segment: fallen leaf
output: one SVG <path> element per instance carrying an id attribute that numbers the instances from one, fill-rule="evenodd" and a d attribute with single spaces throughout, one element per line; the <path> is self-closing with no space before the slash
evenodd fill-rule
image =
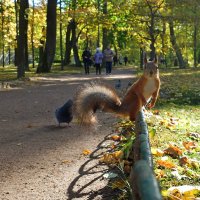
<path id="1" fill-rule="evenodd" d="M 125 181 L 121 180 L 116 180 L 118 181 L 114 181 L 112 184 L 112 189 L 122 189 L 126 187 L 126 185 Z"/>
<path id="2" fill-rule="evenodd" d="M 122 158 L 123 154 L 123 151 L 119 150 L 120 151 L 116 151 L 112 153 L 115 158 L 118 159 Z"/>
<path id="3" fill-rule="evenodd" d="M 164 153 L 171 156 L 173 158 L 177 158 L 183 154 L 182 150 L 178 147 L 172 144 L 171 145 L 170 143 L 168 148 L 164 150 Z"/>
<path id="4" fill-rule="evenodd" d="M 72 162 L 68 160 L 63 160 L 62 163 L 65 164 Z"/>
<path id="5" fill-rule="evenodd" d="M 200 192 L 200 186 L 184 185 L 180 186 L 178 186 L 172 187 L 167 190 L 168 192 L 168 198 L 169 196 L 171 200 L 190 200 L 195 199 L 196 195 Z"/>
<path id="6" fill-rule="evenodd" d="M 82 154 L 86 156 L 90 154 L 91 154 L 91 150 L 86 149 L 84 150 L 83 150 Z"/>
<path id="7" fill-rule="evenodd" d="M 156 178 L 158 179 L 162 178 L 166 175 L 164 171 L 160 169 L 155 169 Z"/>
<path id="8" fill-rule="evenodd" d="M 191 133 L 187 133 L 187 136 L 196 138 L 200 138 L 200 133 L 190 132 Z"/>
<path id="9" fill-rule="evenodd" d="M 151 152 L 154 156 L 158 156 L 159 157 L 164 155 L 164 151 L 161 150 L 156 148 L 151 148 Z"/>
<path id="10" fill-rule="evenodd" d="M 112 154 L 105 154 L 100 158 L 99 162 L 109 164 L 116 164 L 118 161 L 114 158 Z"/>
<path id="11" fill-rule="evenodd" d="M 187 141 L 184 142 L 183 140 L 183 143 L 182 143 L 184 147 L 188 150 L 193 149 L 195 149 L 197 146 L 195 142 L 191 141 L 185 142 Z"/>
<path id="12" fill-rule="evenodd" d="M 173 163 L 169 161 L 157 160 L 157 163 L 159 166 L 171 169 L 176 167 L 174 163 L 173 165 Z"/>
<path id="13" fill-rule="evenodd" d="M 185 155 L 183 158 L 182 156 L 179 160 L 180 165 L 182 166 L 191 164 L 191 162 Z"/>
<path id="14" fill-rule="evenodd" d="M 154 110 L 152 111 L 154 115 L 159 115 L 160 113 L 160 111 L 158 110 Z"/>
<path id="15" fill-rule="evenodd" d="M 103 155 L 100 159 L 100 162 L 108 164 L 114 164 L 118 163 L 123 156 L 123 152 L 121 151 L 116 151 L 112 153 L 107 153 Z"/>
<path id="16" fill-rule="evenodd" d="M 120 141 L 121 140 L 121 136 L 117 135 L 113 135 L 112 137 L 111 135 L 111 139 L 115 141 Z"/>
<path id="17" fill-rule="evenodd" d="M 152 139 L 156 134 L 156 129 L 155 128 L 151 128 L 149 131 L 149 137 Z"/>
<path id="18" fill-rule="evenodd" d="M 160 125 L 162 125 L 166 126 L 168 123 L 168 121 L 164 119 L 162 119 L 161 121 L 160 119 L 160 123 L 159 121 Z"/>

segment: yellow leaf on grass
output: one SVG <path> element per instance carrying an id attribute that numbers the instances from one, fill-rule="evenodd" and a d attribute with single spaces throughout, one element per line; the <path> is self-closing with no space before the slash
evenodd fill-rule
<path id="1" fill-rule="evenodd" d="M 166 175 L 164 171 L 160 169 L 155 169 L 156 178 L 158 179 L 162 178 Z"/>
<path id="2" fill-rule="evenodd" d="M 160 125 L 162 125 L 166 126 L 168 123 L 168 121 L 164 119 L 163 118 L 160 122 Z"/>
<path id="3" fill-rule="evenodd" d="M 162 190 L 161 193 L 163 197 L 168 197 L 168 191 L 166 190 Z"/>
<path id="4" fill-rule="evenodd" d="M 85 149 L 85 151 L 84 149 L 82 153 L 84 153 L 82 154 L 86 156 L 90 154 L 91 154 L 91 150 Z"/>
<path id="5" fill-rule="evenodd" d="M 185 185 L 181 185 L 183 186 L 178 186 L 172 187 L 168 189 L 168 196 L 170 199 L 171 200 L 194 200 L 199 192 L 200 192 L 200 188 L 199 186 Z"/>
<path id="6" fill-rule="evenodd" d="M 155 148 L 151 148 L 151 153 L 155 156 L 159 156 L 157 157 L 163 156 L 164 152 L 162 150 Z"/>

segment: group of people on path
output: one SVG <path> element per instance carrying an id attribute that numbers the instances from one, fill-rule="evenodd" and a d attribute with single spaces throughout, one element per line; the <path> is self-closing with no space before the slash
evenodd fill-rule
<path id="1" fill-rule="evenodd" d="M 93 57 L 92 56 L 91 52 L 90 52 L 89 48 L 85 49 L 82 55 L 83 62 L 84 64 L 85 74 L 89 74 L 90 72 L 90 66 L 92 65 L 92 61 L 93 59 L 94 63 L 96 70 L 96 74 L 101 74 L 101 68 L 103 60 L 103 58 L 105 62 L 106 72 L 107 75 L 111 74 L 112 70 L 112 65 L 113 61 L 114 53 L 111 49 L 110 46 L 107 46 L 103 53 L 100 50 L 100 48 L 97 48 L 95 53 Z"/>

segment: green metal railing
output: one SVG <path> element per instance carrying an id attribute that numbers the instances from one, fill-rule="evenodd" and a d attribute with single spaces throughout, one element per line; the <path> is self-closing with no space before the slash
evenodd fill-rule
<path id="1" fill-rule="evenodd" d="M 136 141 L 133 148 L 134 152 L 134 165 L 133 165 L 130 177 L 130 182 L 133 192 L 133 199 L 136 200 L 162 200 L 162 198 L 160 192 L 159 185 L 154 175 L 153 166 L 153 162 L 150 145 L 149 139 L 148 128 L 145 119 L 143 111 L 141 111 L 138 115 L 135 123 L 136 127 Z"/>

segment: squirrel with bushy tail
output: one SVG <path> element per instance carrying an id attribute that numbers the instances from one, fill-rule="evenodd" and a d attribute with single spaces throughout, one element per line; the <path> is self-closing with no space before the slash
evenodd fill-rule
<path id="1" fill-rule="evenodd" d="M 137 114 L 142 108 L 142 107 L 147 105 L 148 108 L 152 108 L 155 104 L 159 93 L 160 85 L 159 73 L 157 59 L 156 55 L 153 61 L 148 61 L 145 55 L 144 62 L 144 68 L 143 73 L 139 79 L 134 83 L 130 87 L 123 98 L 121 100 L 114 88 L 108 85 L 105 85 L 101 83 L 93 82 L 87 83 L 82 86 L 78 88 L 73 100 L 73 107 L 72 111 L 75 118 L 77 118 L 80 123 L 84 125 L 91 125 L 96 123 L 97 119 L 95 114 L 97 110 L 102 110 L 103 112 L 107 112 L 112 113 L 116 116 L 123 117 L 128 117 L 131 121 L 135 121 Z"/>

